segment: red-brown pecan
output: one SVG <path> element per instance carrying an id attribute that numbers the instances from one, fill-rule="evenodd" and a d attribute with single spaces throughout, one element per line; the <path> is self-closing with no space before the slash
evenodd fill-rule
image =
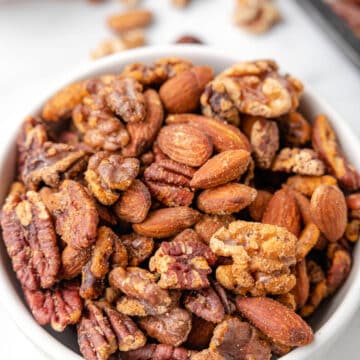
<path id="1" fill-rule="evenodd" d="M 50 212 L 55 219 L 56 231 L 61 237 L 64 242 L 75 249 L 80 249 L 87 248 L 93 244 L 96 240 L 96 236 L 98 221 L 98 215 L 95 203 L 84 186 L 79 183 L 72 180 L 64 180 L 60 186 L 59 191 L 48 195 L 48 199 L 46 204 Z"/>
<path id="2" fill-rule="evenodd" d="M 194 169 L 188 166 L 169 159 L 164 159 L 151 164 L 150 166 L 145 169 L 144 176 L 147 185 L 150 191 L 152 196 L 167 206 L 187 206 L 191 204 L 194 194 L 190 187 L 190 181 L 195 171 Z"/>
<path id="3" fill-rule="evenodd" d="M 110 109 L 125 122 L 139 122 L 144 121 L 146 114 L 146 104 L 144 96 L 142 92 L 143 88 L 140 83 L 132 78 L 114 79 L 105 89 L 105 96 L 106 102 Z"/>
<path id="4" fill-rule="evenodd" d="M 161 101 L 157 92 L 151 89 L 147 89 L 144 94 L 147 110 L 147 114 L 145 120 L 139 123 L 128 123 L 126 127 L 128 133 L 130 137 L 130 141 L 129 142 L 122 152 L 124 156 L 139 156 L 149 149 L 150 149 L 162 125 L 164 117 L 164 113 Z"/>
<path id="5" fill-rule="evenodd" d="M 131 266 L 137 266 L 150 257 L 154 249 L 154 242 L 152 238 L 139 235 L 135 233 L 123 235 L 119 237 L 121 243 L 125 246 L 128 256 L 128 264 Z"/>
<path id="6" fill-rule="evenodd" d="M 268 360 L 271 356 L 271 350 L 269 345 L 265 341 L 261 339 L 257 330 L 247 322 L 243 322 L 234 316 L 226 319 L 215 327 L 209 348 L 213 351 L 218 353 L 225 359 L 248 359 L 252 358 L 258 360 Z"/>
<path id="7" fill-rule="evenodd" d="M 193 313 L 197 316 L 202 318 L 208 321 L 217 323 L 223 320 L 225 314 L 224 307 L 219 297 L 212 287 L 207 288 L 198 290 L 187 293 L 184 297 L 184 305 L 186 309 Z"/>
<path id="8" fill-rule="evenodd" d="M 100 202 L 105 205 L 112 205 L 117 201 L 120 195 L 119 191 L 128 189 L 138 174 L 140 165 L 139 160 L 135 158 L 125 158 L 120 155 L 102 151 L 104 152 L 98 152 L 89 159 L 88 167 L 85 174 L 85 178 L 91 191 Z"/>
<path id="9" fill-rule="evenodd" d="M 217 323 L 210 322 L 196 316 L 197 315 L 192 315 L 192 327 L 187 339 L 186 343 L 183 345 L 187 348 L 195 350 L 202 350 L 208 347 L 212 336 L 213 335 L 213 331 Z"/>
<path id="10" fill-rule="evenodd" d="M 148 189 L 143 182 L 135 179 L 130 186 L 121 196 L 114 206 L 114 210 L 117 216 L 122 220 L 132 223 L 139 223 L 145 220 L 151 205 L 151 196 Z"/>
<path id="11" fill-rule="evenodd" d="M 111 286 L 120 290 L 125 294 L 130 297 L 142 300 L 153 306 L 163 307 L 166 311 L 172 305 L 172 300 L 167 290 L 161 288 L 156 282 L 156 276 L 153 274 L 143 269 L 136 267 L 128 267 L 126 270 L 120 266 L 110 271 L 109 280 Z"/>
<path id="12" fill-rule="evenodd" d="M 40 197 L 38 193 L 31 191 L 25 192 L 24 186 L 20 183 L 14 183 L 6 200 L 2 210 L 1 223 L 4 241 L 9 255 L 12 261 L 13 268 L 23 288 L 31 290 L 37 290 L 40 286 L 44 288 L 49 288 L 55 283 L 60 267 L 60 260 L 59 251 L 56 241 L 56 236 L 53 224 L 50 215 Z"/>
<path id="13" fill-rule="evenodd" d="M 202 242 L 193 229 L 187 229 L 178 235 L 170 242 L 162 242 L 159 248 L 155 254 L 150 260 L 149 266 L 150 270 L 160 273 L 159 286 L 163 288 L 176 289 L 201 289 L 209 286 L 209 281 L 207 277 L 211 270 L 210 266 L 214 265 L 216 258 L 209 248 Z"/>
<path id="14" fill-rule="evenodd" d="M 79 296 L 79 288 L 77 283 L 64 281 L 54 286 L 53 288 L 44 290 L 40 289 L 34 290 L 23 288 L 25 298 L 36 321 L 41 325 L 51 324 L 52 328 L 57 331 L 63 331 L 66 326 L 77 323 L 80 318 L 82 311 L 82 302 Z"/>
<path id="15" fill-rule="evenodd" d="M 161 343 L 174 346 L 178 346 L 185 342 L 191 329 L 191 317 L 190 313 L 183 309 L 179 308 L 175 308 L 162 315 L 144 317 L 139 319 L 138 322 L 141 328 L 145 330 L 148 335 Z"/>
<path id="16" fill-rule="evenodd" d="M 344 249 L 335 250 L 331 258 L 331 262 L 330 267 L 328 271 L 326 280 L 329 293 L 335 292 L 344 282 L 350 273 L 352 262 L 350 254 Z"/>
<path id="17" fill-rule="evenodd" d="M 63 251 L 61 255 L 61 262 L 62 266 L 60 274 L 60 278 L 65 279 L 70 279 L 74 278 L 80 274 L 81 274 L 82 269 L 89 260 L 91 256 L 91 248 L 77 249 L 73 248 L 70 246 L 66 246 Z"/>
<path id="18" fill-rule="evenodd" d="M 312 141 L 313 148 L 317 151 L 326 164 L 329 170 L 338 180 L 343 186 L 350 190 L 355 190 L 359 188 L 360 184 L 360 175 L 356 170 L 346 159 L 341 150 L 340 145 L 334 131 L 325 115 L 320 115 L 315 118 L 313 126 Z"/>
<path id="19" fill-rule="evenodd" d="M 124 353 L 121 354 L 121 359 L 124 360 L 188 360 L 192 359 L 192 352 L 182 347 L 175 347 L 171 345 L 161 344 L 148 344 L 141 348 Z"/>
<path id="20" fill-rule="evenodd" d="M 74 178 L 86 168 L 86 163 L 85 159 L 86 152 L 83 150 L 78 150 L 69 145 L 47 141 L 41 147 L 37 147 L 28 153 L 25 160 L 22 172 L 21 177 L 27 188 L 36 189 L 43 183 L 52 187 L 58 187 L 62 179 L 70 178 Z"/>
<path id="21" fill-rule="evenodd" d="M 126 268 L 128 264 L 129 260 L 129 255 L 127 249 L 124 244 L 123 240 L 119 237 L 117 237 L 114 243 L 113 253 L 111 259 L 111 264 L 113 268 L 120 267 Z"/>

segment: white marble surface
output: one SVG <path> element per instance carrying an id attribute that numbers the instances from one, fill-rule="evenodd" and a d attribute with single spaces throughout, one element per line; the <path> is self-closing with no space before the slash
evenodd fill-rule
<path id="1" fill-rule="evenodd" d="M 154 26 L 148 30 L 149 44 L 168 44 L 180 35 L 186 33 L 197 35 L 209 44 L 216 46 L 221 50 L 238 54 L 239 59 L 248 59 L 264 57 L 277 59 L 283 69 L 297 76 L 309 85 L 335 108 L 360 136 L 359 116 L 360 112 L 360 73 L 313 22 L 309 20 L 293 0 L 279 0 L 278 3 L 284 15 L 284 22 L 269 33 L 260 37 L 250 36 L 234 28 L 230 22 L 233 0 L 193 0 L 193 5 L 182 11 L 174 9 L 169 5 L 169 0 L 143 0 L 146 6 L 155 10 L 156 17 Z M 45 84 L 50 84 L 70 69 L 87 61 L 89 52 L 100 40 L 110 35 L 104 23 L 106 15 L 122 7 L 115 1 L 100 5 L 92 5 L 83 0 L 9 0 L 0 2 L 0 103 L 1 109 L 0 132 L 0 147 L 10 130 L 20 123 L 23 109 L 28 107 L 42 90 Z M 47 358 L 27 340 L 13 323 L 2 307 L 0 307 L 0 359 L 31 359 L 42 360 Z M 345 333 L 340 334 L 326 357 L 327 360 L 334 360 L 341 357 L 350 360 L 359 359 L 357 339 L 360 335 L 360 311 Z"/>

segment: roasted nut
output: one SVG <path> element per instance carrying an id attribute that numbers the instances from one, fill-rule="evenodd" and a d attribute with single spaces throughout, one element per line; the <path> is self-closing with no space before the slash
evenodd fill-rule
<path id="1" fill-rule="evenodd" d="M 204 44 L 204 42 L 197 37 L 193 35 L 183 35 L 176 39 L 175 43 L 178 44 Z"/>
<path id="2" fill-rule="evenodd" d="M 295 298 L 296 306 L 298 308 L 302 308 L 306 303 L 308 299 L 309 295 L 309 289 L 310 285 L 309 278 L 307 272 L 307 265 L 305 259 L 298 262 L 295 267 L 296 284 L 292 291 L 291 291 Z"/>
<path id="3" fill-rule="evenodd" d="M 159 94 L 162 101 L 166 109 L 170 113 L 182 113 L 191 112 L 199 108 L 201 95 L 204 90 L 206 85 L 213 77 L 213 69 L 206 66 L 195 66 L 189 70 L 184 71 L 168 80 L 160 87 Z"/>
<path id="4" fill-rule="evenodd" d="M 167 206 L 187 206 L 191 204 L 194 196 L 193 192 L 190 188 L 190 181 L 195 171 L 194 169 L 188 166 L 169 159 L 163 159 L 155 162 L 145 169 L 144 176 L 147 185 L 153 197 Z"/>
<path id="5" fill-rule="evenodd" d="M 205 190 L 200 193 L 197 199 L 197 205 L 199 209 L 206 213 L 220 215 L 230 214 L 238 212 L 248 206 L 255 200 L 257 193 L 255 189 L 245 185 L 236 183 L 230 183 Z"/>
<path id="6" fill-rule="evenodd" d="M 31 191 L 26 192 L 24 187 L 21 183 L 15 182 L 12 186 L 4 206 L 2 210 L 1 223 L 3 238 L 9 255 L 12 261 L 13 268 L 23 288 L 35 291 L 41 286 L 43 288 L 49 288 L 56 282 L 58 273 L 60 268 L 60 261 L 59 250 L 57 246 L 55 230 L 50 216 L 38 193 Z"/>
<path id="7" fill-rule="evenodd" d="M 191 179 L 190 186 L 197 189 L 206 189 L 221 185 L 237 179 L 245 172 L 249 164 L 250 158 L 250 153 L 243 150 L 228 150 L 218 154 L 211 158 L 196 171 Z"/>
<path id="8" fill-rule="evenodd" d="M 271 352 L 269 345 L 263 340 L 261 340 L 257 331 L 254 327 L 247 323 L 241 321 L 235 317 L 229 317 L 219 324 L 214 330 L 213 336 L 211 340 L 209 348 L 213 351 L 218 353 L 225 359 L 243 359 L 252 358 L 262 360 L 266 360 L 270 358 Z"/>
<path id="9" fill-rule="evenodd" d="M 99 298 L 104 290 L 105 286 L 103 279 L 96 277 L 91 271 L 91 262 L 88 262 L 82 269 L 82 276 L 81 285 L 79 293 L 82 298 L 87 300 Z"/>
<path id="10" fill-rule="evenodd" d="M 290 266 L 296 264 L 295 255 L 296 237 L 284 228 L 278 226 L 242 221 L 236 221 L 231 223 L 228 227 L 219 229 L 213 236 L 210 241 L 210 248 L 218 256 L 232 257 L 232 264 L 218 266 L 216 272 L 216 278 L 224 287 L 238 294 L 245 294 L 250 293 L 254 296 L 269 294 L 282 294 L 291 290 L 294 286 L 296 281 L 295 276 L 290 273 Z"/>
<path id="11" fill-rule="evenodd" d="M 243 130 L 248 137 L 250 141 L 255 162 L 258 168 L 267 169 L 271 168 L 272 163 L 276 153 L 279 148 L 279 133 L 278 128 L 276 122 L 267 120 L 267 119 L 260 117 L 247 116 L 243 119 L 242 126 Z"/>
<path id="12" fill-rule="evenodd" d="M 333 185 L 337 185 L 337 182 L 335 178 L 329 175 L 319 176 L 308 176 L 296 175 L 288 178 L 286 183 L 290 188 L 299 192 L 306 196 L 311 196 L 317 187 L 324 184 Z"/>
<path id="13" fill-rule="evenodd" d="M 348 276 L 350 272 L 352 262 L 350 254 L 344 250 L 340 249 L 335 251 L 332 257 L 331 261 L 331 265 L 327 274 L 326 280 L 329 293 L 335 292 L 344 282 Z"/>
<path id="14" fill-rule="evenodd" d="M 59 143 L 55 143 L 48 141 L 27 154 L 22 171 L 21 177 L 27 188 L 34 190 L 38 189 L 42 182 L 51 187 L 58 187 L 62 179 L 70 177 L 67 173 L 71 174 L 73 168 L 80 164 L 81 165 L 79 171 L 82 171 L 86 164 L 81 163 L 87 153 L 82 150 L 77 150 L 73 147 L 69 145 Z"/>
<path id="15" fill-rule="evenodd" d="M 257 194 L 255 199 L 249 206 L 249 212 L 252 219 L 259 222 L 261 221 L 270 201 L 273 195 L 269 192 L 264 190 L 257 190 Z"/>
<path id="16" fill-rule="evenodd" d="M 77 284 L 73 282 L 63 282 L 60 284 L 56 284 L 53 288 L 44 290 L 40 289 L 32 290 L 23 288 L 25 298 L 36 321 L 41 325 L 45 325 L 50 324 L 53 329 L 60 332 L 64 330 L 66 326 L 77 323 L 80 318 L 82 311 L 82 302 L 79 296 L 79 289 Z"/>
<path id="17" fill-rule="evenodd" d="M 162 58 L 156 61 L 153 66 L 137 63 L 131 64 L 125 67 L 122 73 L 122 76 L 127 77 L 131 77 L 135 79 L 144 85 L 150 86 L 158 85 L 163 83 L 167 80 L 189 69 L 193 66 L 192 63 L 187 60 L 175 57 L 171 57 L 167 58 Z"/>
<path id="18" fill-rule="evenodd" d="M 228 150 L 233 150 L 242 149 L 250 152 L 251 150 L 250 144 L 246 136 L 236 127 L 226 123 L 218 119 L 209 117 L 191 114 L 172 114 L 167 117 L 166 122 L 168 124 L 172 124 L 187 123 L 205 133 L 209 137 L 213 144 L 216 151 L 220 152 Z"/>
<path id="19" fill-rule="evenodd" d="M 206 349 L 193 355 L 191 358 L 191 360 L 224 360 L 224 357 L 219 354 L 218 353 L 211 350 Z"/>
<path id="20" fill-rule="evenodd" d="M 133 224 L 134 231 L 139 234 L 144 236 L 158 238 L 164 238 L 176 235 L 183 230 L 195 224 L 200 218 L 200 213 L 192 208 L 180 206 L 180 207 L 159 209 L 150 213 L 143 223 Z"/>
<path id="21" fill-rule="evenodd" d="M 183 300 L 185 308 L 199 317 L 204 319 L 208 321 L 217 323 L 223 320 L 225 313 L 224 308 L 221 301 L 219 297 L 212 287 L 207 288 L 198 290 L 186 294 Z"/>
<path id="22" fill-rule="evenodd" d="M 108 26 L 113 30 L 117 32 L 125 32 L 139 28 L 147 27 L 151 23 L 153 19 L 153 15 L 151 11 L 143 9 L 134 9 L 123 13 L 118 14 L 114 14 L 108 17 L 107 22 Z"/>
<path id="23" fill-rule="evenodd" d="M 164 126 L 160 131 L 157 140 L 159 146 L 162 151 L 173 160 L 186 165 L 195 167 L 203 165 L 208 160 L 211 155 L 214 147 L 208 137 L 199 130 L 187 124 L 175 124 Z"/>
<path id="24" fill-rule="evenodd" d="M 167 313 L 162 315 L 144 317 L 139 319 L 138 322 L 141 328 L 145 330 L 150 337 L 154 338 L 161 343 L 174 346 L 178 346 L 185 342 L 189 333 L 191 329 L 191 316 L 186 310 L 179 308 L 174 308 Z"/>
<path id="25" fill-rule="evenodd" d="M 46 205 L 55 219 L 56 231 L 61 237 L 64 242 L 75 249 L 80 249 L 87 248 L 93 244 L 96 240 L 96 235 L 98 220 L 98 215 L 94 201 L 87 192 L 85 187 L 79 183 L 71 180 L 64 180 L 60 186 L 58 192 L 54 193 L 50 196 Z"/>
<path id="26" fill-rule="evenodd" d="M 347 224 L 347 226 L 345 232 L 345 236 L 347 240 L 353 243 L 357 242 L 359 238 L 360 230 L 360 221 L 356 219 L 351 221 Z"/>
<path id="27" fill-rule="evenodd" d="M 138 174 L 140 165 L 139 160 L 135 158 L 124 158 L 120 155 L 102 151 L 104 152 L 98 152 L 90 158 L 87 170 L 85 174 L 85 178 L 91 191 L 100 202 L 105 205 L 112 205 L 117 201 L 120 195 L 118 191 L 122 190 L 123 191 L 129 188 Z"/>
<path id="28" fill-rule="evenodd" d="M 226 90 L 230 99 L 239 111 L 249 115 L 258 116 L 263 116 L 267 118 L 277 117 L 297 108 L 303 87 L 300 81 L 292 77 L 278 74 L 278 67 L 275 62 L 266 60 L 258 60 L 260 61 L 238 63 L 229 68 L 216 77 L 214 82 L 220 82 Z"/>
<path id="29" fill-rule="evenodd" d="M 347 207 L 344 195 L 338 187 L 333 185 L 320 185 L 315 190 L 311 198 L 311 212 L 314 222 L 329 241 L 336 241 L 344 234 L 347 223 Z"/>
<path id="30" fill-rule="evenodd" d="M 124 353 L 121 354 L 121 359 L 126 360 L 188 360 L 192 359 L 192 352 L 182 347 L 175 347 L 170 345 L 162 344 L 148 344 L 141 348 Z"/>
<path id="31" fill-rule="evenodd" d="M 139 235 L 135 233 L 120 236 L 120 242 L 125 246 L 128 256 L 128 262 L 130 266 L 137 266 L 147 259 L 152 254 L 154 247 L 154 242 L 152 238 Z"/>
<path id="32" fill-rule="evenodd" d="M 311 127 L 308 121 L 304 118 L 302 114 L 298 112 L 291 112 L 276 119 L 279 127 L 281 139 L 286 146 L 295 147 L 307 144 L 311 139 Z"/>
<path id="33" fill-rule="evenodd" d="M 233 314 L 236 310 L 236 308 L 232 298 L 230 299 L 228 294 L 225 289 L 221 286 L 219 282 L 213 280 L 212 284 L 214 289 L 218 295 L 224 307 L 224 309 L 225 313 L 229 315 Z"/>
<path id="34" fill-rule="evenodd" d="M 70 279 L 74 278 L 80 274 L 81 274 L 82 269 L 89 260 L 91 256 L 91 248 L 77 249 L 73 248 L 70 246 L 66 246 L 61 255 L 61 262 L 62 266 L 60 274 L 60 277 L 64 279 Z"/>
<path id="35" fill-rule="evenodd" d="M 209 244 L 211 238 L 214 233 L 219 229 L 224 226 L 228 226 L 232 221 L 236 221 L 234 217 L 230 215 L 204 215 L 195 225 L 195 230 L 197 234 L 198 234 L 200 238 L 205 244 Z"/>
<path id="36" fill-rule="evenodd" d="M 301 317 L 294 312 L 278 302 L 268 298 L 256 297 L 254 298 L 238 298 L 236 304 L 239 311 L 256 327 L 269 338 L 278 343 L 288 346 L 301 346 L 311 343 L 313 339 L 313 333 L 311 329 Z"/>
<path id="37" fill-rule="evenodd" d="M 322 159 L 323 159 L 329 170 L 338 180 L 344 187 L 350 190 L 355 190 L 359 188 L 360 182 L 360 176 L 351 164 L 349 164 L 342 152 L 334 131 L 332 128 L 325 115 L 320 115 L 315 118 L 313 126 L 312 143 L 313 147 L 319 154 Z"/>
<path id="38" fill-rule="evenodd" d="M 297 307 L 296 300 L 294 294 L 291 292 L 283 294 L 282 294 L 275 297 L 275 300 L 279 302 L 290 309 L 291 310 L 295 311 Z M 292 291 L 296 288 L 294 287 Z"/>
<path id="39" fill-rule="evenodd" d="M 162 242 L 159 248 L 149 262 L 149 267 L 152 272 L 156 272 L 160 274 L 160 278 L 158 285 L 163 288 L 174 289 L 199 289 L 209 287 L 209 282 L 207 276 L 211 271 L 210 266 L 215 264 L 216 258 L 207 246 L 201 242 L 195 231 L 191 229 L 187 229 L 178 235 L 170 242 Z"/>
<path id="40" fill-rule="evenodd" d="M 306 196 L 299 192 L 294 190 L 290 190 L 297 204 L 299 211 L 300 212 L 303 224 L 306 225 L 312 223 L 313 223 L 313 221 L 311 213 L 311 208 L 310 201 Z"/>
<path id="41" fill-rule="evenodd" d="M 302 317 L 307 317 L 311 315 L 318 307 L 323 300 L 327 297 L 329 293 L 327 285 L 325 280 L 321 280 L 323 281 L 318 282 L 312 290 L 309 297 L 308 301 L 305 306 L 304 306 L 300 309 L 300 313 Z"/>
<path id="42" fill-rule="evenodd" d="M 130 140 L 129 142 L 122 152 L 124 156 L 138 156 L 142 154 L 151 147 L 162 125 L 164 114 L 162 105 L 159 96 L 156 91 L 149 89 L 144 92 L 144 96 L 147 110 L 147 114 L 145 120 L 139 123 L 128 123 L 126 127 L 127 131 L 130 136 Z"/>
<path id="43" fill-rule="evenodd" d="M 187 6 L 191 1 L 192 0 L 171 0 L 172 4 L 175 6 L 180 7 L 182 8 Z"/>
<path id="44" fill-rule="evenodd" d="M 302 231 L 299 236 L 298 240 L 296 244 L 296 255 L 297 261 L 300 261 L 304 259 L 315 245 L 316 245 L 320 236 L 320 231 L 318 227 L 314 224 L 312 223 L 308 223 Z"/>
<path id="45" fill-rule="evenodd" d="M 286 189 L 282 189 L 275 192 L 275 193 L 270 200 L 262 218 L 262 223 L 266 224 L 270 224 L 280 226 L 285 228 L 296 236 L 298 236 L 300 231 L 300 214 L 298 206 L 296 201 L 294 197 L 290 191 Z"/>
<path id="46" fill-rule="evenodd" d="M 151 306 L 163 307 L 165 313 L 172 304 L 172 300 L 167 290 L 161 288 L 156 282 L 156 276 L 143 269 L 135 267 L 129 267 L 125 270 L 124 268 L 118 267 L 109 272 L 109 281 L 111 286 L 120 290 L 125 294 L 130 297 L 145 301 L 147 303 Z"/>
<path id="47" fill-rule="evenodd" d="M 311 149 L 289 148 L 283 148 L 280 152 L 275 158 L 272 168 L 273 171 L 281 171 L 289 173 L 294 173 L 302 175 L 320 176 L 324 174 L 325 170 L 325 166 L 323 162 L 319 159 L 317 153 Z"/>
<path id="48" fill-rule="evenodd" d="M 208 347 L 216 324 L 205 320 L 194 315 L 192 315 L 192 326 L 186 342 L 184 345 L 187 349 L 200 350 L 204 349 Z"/>
<path id="49" fill-rule="evenodd" d="M 125 246 L 121 237 L 117 236 L 114 243 L 113 253 L 110 260 L 113 268 L 120 267 L 126 268 L 128 264 L 129 260 L 129 255 L 126 247 Z"/>
<path id="50" fill-rule="evenodd" d="M 115 212 L 118 217 L 122 220 L 132 223 L 139 223 L 145 220 L 151 205 L 151 196 L 147 187 L 139 180 L 134 180 L 128 189 L 122 194 L 120 198 L 116 203 L 114 207 Z"/>
<path id="51" fill-rule="evenodd" d="M 70 84 L 64 88 L 59 91 L 52 97 L 46 102 L 42 110 L 42 118 L 47 121 L 52 122 L 56 122 L 70 118 L 73 110 L 82 100 L 88 94 L 85 81 L 79 81 Z"/>

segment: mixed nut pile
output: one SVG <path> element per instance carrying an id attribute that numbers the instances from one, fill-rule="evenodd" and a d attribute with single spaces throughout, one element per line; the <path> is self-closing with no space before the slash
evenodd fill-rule
<path id="1" fill-rule="evenodd" d="M 279 73 L 276 62 L 265 60 L 237 63 L 216 76 L 209 66 L 197 66 L 184 59 L 164 58 L 151 65 L 131 63 L 118 74 L 109 74 L 70 84 L 47 101 L 40 114 L 26 119 L 17 140 L 17 175 L 2 210 L 1 225 L 5 244 L 30 309 L 37 322 L 59 331 L 76 324 L 80 351 L 86 359 L 170 360 L 233 359 L 270 359 L 271 355 L 281 355 L 313 341 L 313 331 L 302 318 L 311 315 L 324 298 L 333 294 L 344 282 L 350 272 L 352 247 L 359 237 L 360 207 L 360 176 L 344 157 L 335 134 L 325 115 L 318 115 L 311 124 L 298 109 L 303 87 L 297 78 Z"/>

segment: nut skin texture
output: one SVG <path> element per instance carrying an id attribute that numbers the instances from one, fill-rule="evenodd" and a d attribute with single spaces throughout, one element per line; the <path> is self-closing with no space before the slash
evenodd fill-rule
<path id="1" fill-rule="evenodd" d="M 205 320 L 196 316 L 193 313 L 192 318 L 192 327 L 187 339 L 186 343 L 184 345 L 186 348 L 194 350 L 200 350 L 208 348 L 216 324 Z"/>
<path id="2" fill-rule="evenodd" d="M 294 286 L 296 282 L 295 276 L 290 273 L 290 267 L 296 263 L 295 254 L 296 237 L 284 228 L 272 225 L 242 221 L 236 221 L 231 223 L 228 227 L 219 229 L 212 237 L 210 241 L 210 248 L 216 255 L 231 258 L 232 262 L 217 267 L 216 272 L 216 278 L 221 285 L 237 294 L 245 295 L 249 293 L 253 296 L 272 294 L 283 294 L 289 292 Z"/>
<path id="3" fill-rule="evenodd" d="M 193 355 L 191 359 L 194 360 L 224 360 L 224 357 L 219 354 L 218 353 L 208 349 L 206 349 Z"/>
<path id="4" fill-rule="evenodd" d="M 350 273 L 351 267 L 352 262 L 350 254 L 346 251 L 342 249 L 337 249 L 334 253 L 331 260 L 331 265 L 327 274 L 327 285 L 329 293 L 335 292 L 344 282 Z"/>
<path id="5" fill-rule="evenodd" d="M 337 185 L 337 181 L 334 177 L 330 175 L 318 176 L 310 176 L 296 175 L 288 178 L 286 184 L 292 189 L 299 192 L 304 195 L 310 197 L 318 186 L 324 184 L 333 185 Z"/>
<path id="6" fill-rule="evenodd" d="M 256 329 L 249 324 L 241 321 L 235 317 L 229 317 L 217 326 L 214 330 L 213 336 L 210 343 L 209 349 L 220 354 L 225 359 L 231 360 L 234 359 L 247 359 L 253 358 L 259 360 L 269 360 L 271 356 L 270 346 L 265 341 L 260 339 L 259 335 Z"/>
<path id="7" fill-rule="evenodd" d="M 281 189 L 276 192 L 270 200 L 267 207 L 265 212 L 262 218 L 262 223 L 275 225 L 284 227 L 285 228 L 296 236 L 298 236 L 300 232 L 300 228 L 301 222 L 299 209 L 294 197 L 291 192 L 286 189 Z"/>
<path id="8" fill-rule="evenodd" d="M 173 236 L 179 233 L 183 230 L 195 224 L 199 220 L 201 216 L 199 212 L 189 207 L 177 207 L 173 208 L 165 208 L 153 211 L 147 217 L 144 222 L 137 224 L 133 224 L 133 228 L 135 232 L 141 235 L 156 238 L 165 238 Z"/>
<path id="9" fill-rule="evenodd" d="M 152 238 L 139 235 L 135 233 L 130 233 L 132 234 L 128 234 L 120 236 L 120 241 L 117 243 L 121 243 L 125 247 L 127 255 L 129 266 L 137 266 L 147 259 L 152 254 L 154 247 L 154 242 Z"/>
<path id="10" fill-rule="evenodd" d="M 278 302 L 268 298 L 255 297 L 253 298 L 238 298 L 236 302 L 236 306 L 243 316 L 247 318 L 250 322 L 269 338 L 278 343 L 289 346 L 302 346 L 311 343 L 313 339 L 313 334 L 312 330 L 299 315 Z"/>
<path id="11" fill-rule="evenodd" d="M 249 206 L 249 211 L 251 218 L 255 221 L 260 222 L 273 195 L 269 192 L 264 190 L 257 190 L 257 195 L 255 199 Z"/>
<path id="12" fill-rule="evenodd" d="M 60 267 L 60 259 L 59 250 L 57 246 L 55 230 L 49 213 L 37 192 L 31 191 L 25 192 L 24 185 L 16 181 L 12 186 L 2 211 L 1 221 L 2 233 L 7 251 L 12 261 L 12 266 L 20 283 L 24 289 L 37 290 L 40 286 L 44 288 L 49 288 L 56 282 Z"/>
<path id="13" fill-rule="evenodd" d="M 313 125 L 312 145 L 326 164 L 329 170 L 347 190 L 355 190 L 359 188 L 360 182 L 360 175 L 351 164 L 349 164 L 342 152 L 334 131 L 325 115 L 320 115 L 315 118 Z"/>
<path id="14" fill-rule="evenodd" d="M 208 287 L 209 283 L 207 276 L 211 271 L 210 266 L 214 265 L 216 261 L 216 257 L 212 252 L 205 244 L 201 242 L 195 231 L 191 229 L 187 229 L 178 235 L 170 242 L 162 242 L 159 248 L 150 260 L 149 267 L 151 271 L 160 273 L 160 278 L 158 285 L 163 288 L 172 289 L 182 289 L 195 290 Z"/>
<path id="15" fill-rule="evenodd" d="M 208 137 L 199 130 L 187 124 L 175 124 L 164 126 L 160 131 L 157 140 L 159 146 L 162 151 L 173 160 L 186 165 L 196 167 L 203 165 L 210 157 L 214 148 Z"/>
<path id="16" fill-rule="evenodd" d="M 89 260 L 91 256 L 91 248 L 79 249 L 75 249 L 69 246 L 66 246 L 61 255 L 61 262 L 62 266 L 60 276 L 63 279 L 72 279 L 76 277 L 81 274 L 82 269 Z"/>
<path id="17" fill-rule="evenodd" d="M 79 294 L 79 289 L 76 282 L 63 282 L 60 284 L 56 284 L 53 288 L 44 290 L 42 289 L 32 290 L 23 288 L 25 298 L 36 321 L 41 325 L 45 325 L 50 324 L 55 331 L 61 332 L 69 325 L 77 323 L 81 315 L 83 306 Z"/>
<path id="18" fill-rule="evenodd" d="M 152 22 L 153 16 L 152 12 L 148 10 L 140 9 L 133 9 L 126 12 L 118 14 L 114 14 L 108 17 L 107 24 L 111 30 L 120 33 L 127 32 L 127 31 L 148 26 Z"/>
<path id="19" fill-rule="evenodd" d="M 311 212 L 314 222 L 329 241 L 335 241 L 341 238 L 345 231 L 347 223 L 347 207 L 344 195 L 337 186 L 329 185 L 320 185 L 315 190 L 311 198 Z"/>
<path id="20" fill-rule="evenodd" d="M 255 200 L 257 193 L 255 189 L 245 185 L 236 183 L 229 183 L 227 184 L 205 190 L 200 193 L 197 199 L 197 207 L 202 211 L 208 214 L 221 215 L 236 213 L 248 206 Z"/>
<path id="21" fill-rule="evenodd" d="M 198 189 L 206 189 L 221 185 L 237 179 L 245 172 L 249 164 L 250 158 L 250 154 L 243 150 L 230 150 L 219 153 L 211 158 L 196 171 L 190 183 L 190 187 Z"/>
<path id="22" fill-rule="evenodd" d="M 139 156 L 149 149 L 154 141 L 161 127 L 164 117 L 164 113 L 160 98 L 156 91 L 149 89 L 144 92 L 145 103 L 147 110 L 147 114 L 145 120 L 141 122 L 132 123 L 128 123 L 126 127 L 128 133 L 130 137 L 130 141 L 122 151 L 122 154 L 127 157 L 132 156 Z"/>
<path id="23" fill-rule="evenodd" d="M 297 308 L 302 308 L 306 303 L 308 299 L 310 290 L 310 285 L 309 278 L 307 272 L 307 266 L 306 261 L 305 259 L 298 262 L 295 267 L 295 273 L 297 281 L 295 286 L 292 290 L 292 294 L 294 295 Z"/>
<path id="24" fill-rule="evenodd" d="M 145 220 L 151 205 L 151 196 L 147 187 L 139 180 L 135 179 L 130 186 L 121 196 L 114 206 L 114 210 L 117 216 L 122 220 L 132 223 L 139 223 Z"/>
<path id="25" fill-rule="evenodd" d="M 204 243 L 208 245 L 213 234 L 219 229 L 224 226 L 228 225 L 236 219 L 230 215 L 204 215 L 195 225 L 194 229 Z"/>
<path id="26" fill-rule="evenodd" d="M 242 149 L 250 152 L 251 148 L 250 144 L 246 136 L 236 127 L 230 124 L 224 122 L 216 118 L 214 118 L 192 114 L 170 114 L 166 119 L 166 124 L 176 124 L 187 123 L 205 133 L 210 139 L 214 145 L 214 149 L 218 152 L 229 150 L 233 150 Z"/>
<path id="27" fill-rule="evenodd" d="M 121 354 L 121 359 L 124 360 L 188 360 L 193 359 L 192 352 L 182 347 L 175 347 L 170 345 L 162 344 L 148 344 L 141 348 Z"/>
<path id="28" fill-rule="evenodd" d="M 191 329 L 191 316 L 186 310 L 179 308 L 174 308 L 167 313 L 162 315 L 145 317 L 138 320 L 139 326 L 146 331 L 146 332 L 150 337 L 154 338 L 161 343 L 174 346 L 178 346 L 185 342 L 189 333 Z"/>
<path id="29" fill-rule="evenodd" d="M 195 66 L 189 70 L 183 72 L 168 80 L 160 87 L 159 94 L 162 101 L 166 109 L 170 113 L 182 113 L 191 112 L 197 109 L 200 104 L 200 97 L 205 88 L 206 84 L 213 78 L 213 71 L 210 67 L 204 66 Z"/>
<path id="30" fill-rule="evenodd" d="M 300 235 L 296 244 L 296 257 L 298 261 L 305 259 L 305 258 L 311 250 L 317 243 L 319 239 L 320 235 L 320 231 L 318 227 L 313 223 L 308 223 L 302 231 Z"/>

